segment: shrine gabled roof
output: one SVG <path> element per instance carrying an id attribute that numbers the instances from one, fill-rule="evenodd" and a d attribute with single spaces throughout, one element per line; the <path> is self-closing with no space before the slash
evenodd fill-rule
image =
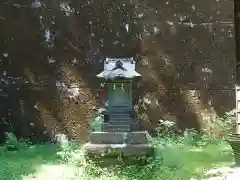
<path id="1" fill-rule="evenodd" d="M 104 69 L 101 73 L 97 75 L 97 77 L 102 78 L 108 79 L 125 78 L 129 79 L 140 76 L 142 75 L 135 71 L 135 62 L 133 58 L 106 58 L 105 62 L 104 63 Z"/>

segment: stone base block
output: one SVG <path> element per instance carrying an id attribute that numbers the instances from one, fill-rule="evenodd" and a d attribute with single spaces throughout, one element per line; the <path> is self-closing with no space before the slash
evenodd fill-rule
<path id="1" fill-rule="evenodd" d="M 152 145 L 148 144 L 125 144 L 93 144 L 89 143 L 84 146 L 87 155 L 102 156 L 120 156 L 118 155 L 125 156 L 152 156 L 154 152 L 154 149 Z"/>
<path id="2" fill-rule="evenodd" d="M 114 122 L 104 123 L 102 125 L 102 130 L 105 132 L 126 132 L 139 131 L 139 125 L 137 123 L 131 122 L 118 121 Z"/>
<path id="3" fill-rule="evenodd" d="M 151 141 L 149 137 L 151 136 L 146 132 L 144 131 L 140 131 L 138 132 L 93 132 L 90 137 L 90 143 L 93 144 L 147 144 Z"/>
<path id="4" fill-rule="evenodd" d="M 151 142 L 150 135 L 145 131 L 140 131 L 138 132 L 93 132 L 90 137 L 90 142 L 85 145 L 85 150 L 88 155 L 113 156 L 119 156 L 119 155 L 123 157 L 126 156 L 152 156 L 154 150 L 153 145 L 149 142 Z"/>

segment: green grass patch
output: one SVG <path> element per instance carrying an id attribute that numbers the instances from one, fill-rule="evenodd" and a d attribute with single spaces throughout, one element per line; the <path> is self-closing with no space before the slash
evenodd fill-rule
<path id="1" fill-rule="evenodd" d="M 68 142 L 60 143 L 60 145 L 45 144 L 39 145 L 27 145 L 21 142 L 11 141 L 0 149 L 0 154 L 1 158 L 0 165 L 0 180 L 96 180 L 147 180 L 166 180 L 170 179 L 179 180 L 189 180 L 193 177 L 200 180 L 206 177 L 206 171 L 215 167 L 220 166 L 231 165 L 233 161 L 232 151 L 229 145 L 223 141 L 219 141 L 216 143 L 206 143 L 206 140 L 203 140 L 199 143 L 189 143 L 189 139 L 185 138 L 178 139 L 174 138 L 162 139 L 160 138 L 155 141 L 156 148 L 156 156 L 154 160 L 149 160 L 148 164 L 143 166 L 138 164 L 129 166 L 123 165 L 111 165 L 104 167 L 99 167 L 96 163 L 86 161 L 81 144 L 74 142 Z M 11 152 L 7 147 L 11 146 Z"/>

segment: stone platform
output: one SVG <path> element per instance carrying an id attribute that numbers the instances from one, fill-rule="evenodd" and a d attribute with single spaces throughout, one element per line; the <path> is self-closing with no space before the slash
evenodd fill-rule
<path id="1" fill-rule="evenodd" d="M 88 155 L 113 156 L 120 156 L 118 155 L 125 156 L 152 156 L 154 150 L 150 137 L 148 133 L 144 131 L 140 131 L 138 132 L 94 132 L 91 134 L 89 143 L 85 144 L 84 148 L 86 152 Z"/>

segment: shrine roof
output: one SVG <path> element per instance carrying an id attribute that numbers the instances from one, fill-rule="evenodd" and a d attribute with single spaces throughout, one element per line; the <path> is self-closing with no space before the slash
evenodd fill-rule
<path id="1" fill-rule="evenodd" d="M 100 78 L 111 79 L 124 78 L 129 79 L 140 76 L 142 75 L 135 71 L 135 62 L 133 58 L 106 58 L 106 59 L 104 63 L 104 69 L 101 73 L 96 76 Z"/>

